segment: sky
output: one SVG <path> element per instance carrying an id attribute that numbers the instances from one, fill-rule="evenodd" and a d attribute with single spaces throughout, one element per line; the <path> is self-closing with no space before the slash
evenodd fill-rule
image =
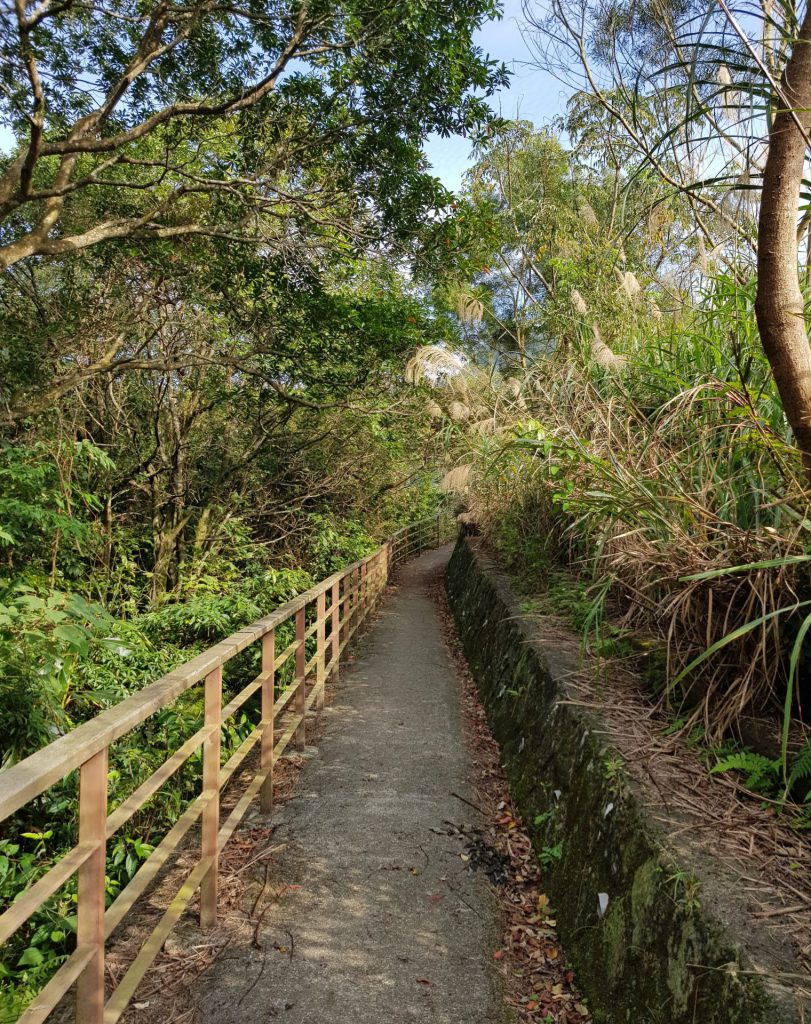
<path id="1" fill-rule="evenodd" d="M 531 66 L 532 56 L 522 36 L 520 25 L 523 20 L 520 0 L 505 0 L 503 17 L 500 21 L 488 23 L 476 36 L 476 42 L 490 57 L 504 62 L 512 73 L 510 87 L 499 91 L 490 101 L 492 108 L 506 119 L 520 117 L 539 126 L 563 112 L 567 96 L 562 84 L 548 73 Z M 435 173 L 449 189 L 455 190 L 459 188 L 465 172 L 470 165 L 470 141 L 460 137 L 442 138 L 435 134 L 428 139 L 424 148 Z"/>

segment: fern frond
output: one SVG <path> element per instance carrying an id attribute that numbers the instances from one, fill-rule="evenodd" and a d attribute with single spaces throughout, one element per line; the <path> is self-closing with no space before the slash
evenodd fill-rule
<path id="1" fill-rule="evenodd" d="M 718 761 L 710 770 L 711 774 L 724 773 L 730 771 L 739 771 L 747 774 L 746 783 L 747 788 L 756 789 L 765 782 L 769 781 L 777 776 L 780 766 L 780 760 L 772 760 L 762 755 L 749 751 L 745 751 L 732 754 Z"/>
<path id="2" fill-rule="evenodd" d="M 811 779 L 811 739 L 809 739 L 801 749 L 793 760 L 791 770 L 789 774 L 787 786 L 790 791 L 797 782 L 806 779 Z"/>

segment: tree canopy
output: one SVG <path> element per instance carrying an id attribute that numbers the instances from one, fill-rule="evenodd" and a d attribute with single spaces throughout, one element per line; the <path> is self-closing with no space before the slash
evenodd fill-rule
<path id="1" fill-rule="evenodd" d="M 207 3 L 21 3 L 2 12 L 2 92 L 0 122 L 13 131 L 19 147 L 4 159 L 0 181 L 0 266 L 9 267 L 28 257 L 64 255 L 114 238 L 165 239 L 194 234 L 253 239 L 277 251 L 293 244 L 299 230 L 325 236 L 335 232 L 367 245 L 385 235 L 408 239 L 430 211 L 442 205 L 443 191 L 422 169 L 419 145 L 428 132 L 474 132 L 490 115 L 483 99 L 505 80 L 505 72 L 472 44 L 473 31 L 498 10 L 494 0 L 390 4 L 315 2 L 250 4 L 244 7 Z"/>

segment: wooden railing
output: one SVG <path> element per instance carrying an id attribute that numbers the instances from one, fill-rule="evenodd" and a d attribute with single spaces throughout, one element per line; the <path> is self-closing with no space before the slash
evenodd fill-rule
<path id="1" fill-rule="evenodd" d="M 442 515 L 406 526 L 372 554 L 332 576 L 253 623 L 0 774 L 0 823 L 73 771 L 79 769 L 79 842 L 0 914 L 1 945 L 76 873 L 78 892 L 76 948 L 19 1018 L 19 1024 L 43 1022 L 76 982 L 76 1024 L 111 1024 L 118 1020 L 178 919 L 199 888 L 201 928 L 209 928 L 217 922 L 218 856 L 257 794 L 264 813 L 273 807 L 273 767 L 291 743 L 298 752 L 305 749 L 307 711 L 323 707 L 325 682 L 331 674 L 337 675 L 343 650 L 377 603 L 394 566 L 451 536 L 450 518 Z M 204 687 L 204 724 L 110 814 L 107 805 L 108 747 L 201 681 Z M 109 907 L 105 907 L 106 843 L 202 746 L 202 789 Z M 200 852 L 190 873 L 113 992 L 105 1002 L 105 943 L 199 819 Z M 221 727 L 255 694 L 260 694 L 261 720 L 225 763 L 221 764 Z M 242 651 L 261 643 L 261 672 L 223 707 L 223 666 Z M 220 795 L 225 785 L 257 745 L 260 753 L 252 780 L 221 824 Z M 295 624 L 295 637 L 281 652 L 277 652 L 277 630 L 289 621 Z M 292 659 L 292 680 L 283 690 L 278 686 L 279 672 Z"/>

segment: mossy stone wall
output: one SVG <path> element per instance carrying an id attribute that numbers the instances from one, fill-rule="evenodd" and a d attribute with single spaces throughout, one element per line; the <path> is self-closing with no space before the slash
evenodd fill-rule
<path id="1" fill-rule="evenodd" d="M 564 644 L 544 643 L 526 620 L 505 576 L 473 539 L 460 538 L 447 569 L 447 587 L 459 637 L 478 686 L 494 736 L 499 742 L 515 802 L 531 831 L 564 948 L 575 969 L 576 981 L 591 1006 L 595 1021 L 613 1024 L 783 1024 L 797 1020 L 791 992 L 754 966 L 738 937 L 729 933 L 700 899 L 700 884 L 692 865 L 677 864 L 667 850 L 649 805 L 603 737 L 602 725 L 594 713 L 567 701 L 566 675 L 577 667 L 576 653 Z"/>

